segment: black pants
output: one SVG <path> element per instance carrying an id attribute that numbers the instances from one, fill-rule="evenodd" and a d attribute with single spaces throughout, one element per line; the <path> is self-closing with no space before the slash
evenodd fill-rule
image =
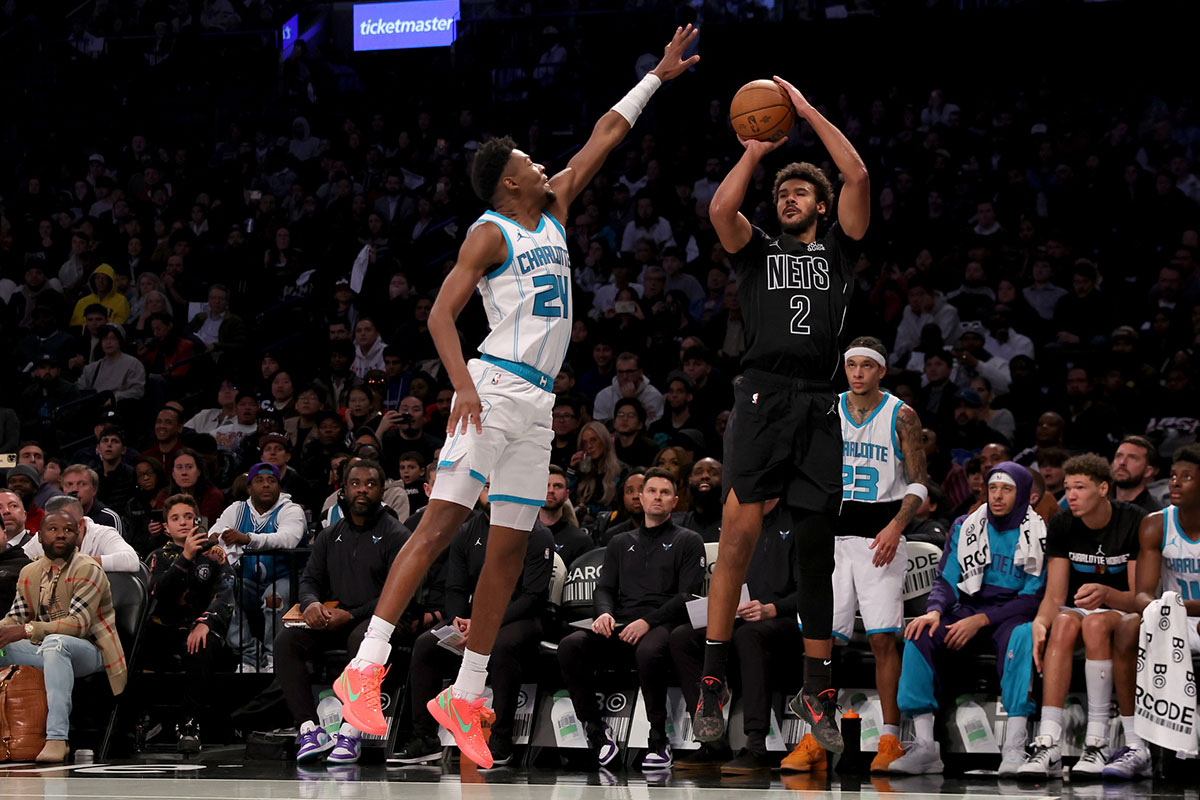
<path id="1" fill-rule="evenodd" d="M 306 721 L 316 721 L 318 717 L 307 662 L 312 658 L 331 650 L 346 650 L 352 659 L 365 637 L 370 617 L 356 624 L 347 624 L 333 631 L 322 631 L 305 628 L 284 628 L 275 639 L 275 674 L 294 722 L 298 725 Z M 407 634 L 398 627 L 393 634 L 391 644 L 394 649 L 411 641 Z"/>
<path id="2" fill-rule="evenodd" d="M 737 656 L 736 667 L 730 674 L 740 680 L 740 689 L 743 702 L 743 728 L 748 738 L 767 735 L 770 725 L 771 687 L 780 685 L 790 674 L 798 676 L 803 652 L 803 641 L 794 618 L 776 618 L 754 622 L 736 621 L 732 641 Z M 702 676 L 705 631 L 693 629 L 689 623 L 674 628 L 670 638 L 671 655 L 688 709 L 695 709 L 699 699 L 699 681 Z"/>
<path id="3" fill-rule="evenodd" d="M 535 619 L 523 619 L 504 624 L 499 629 L 488 663 L 488 679 L 493 689 L 493 710 L 497 717 L 492 727 L 492 734 L 511 737 L 521 682 L 526 669 L 532 666 L 542 634 L 542 623 Z M 414 647 L 408 689 L 412 728 L 415 735 L 429 737 L 437 735 L 437 724 L 426 709 L 426 703 L 442 691 L 444 679 L 455 677 L 463 659 L 439 646 L 433 632 L 426 632 L 417 638 Z"/>
<path id="4" fill-rule="evenodd" d="M 140 653 L 140 657 L 144 659 L 143 666 L 165 670 L 176 669 L 175 656 L 181 657 L 185 678 L 179 689 L 186 715 L 198 719 L 205 718 L 206 712 L 212 705 L 212 690 L 216 659 L 225 646 L 224 640 L 210 632 L 206 638 L 206 646 L 193 653 L 188 653 L 186 643 L 191 631 L 187 628 L 169 626 L 149 620 L 144 627 Z"/>
<path id="5" fill-rule="evenodd" d="M 670 652 L 671 625 L 661 625 L 652 629 L 634 646 L 620 640 L 616 633 L 607 638 L 590 631 L 579 631 L 566 636 L 559 645 L 558 660 L 578 719 L 590 729 L 601 723 L 601 711 L 595 694 L 595 677 L 598 669 L 635 665 L 651 730 L 665 732 L 667 690 L 673 676 Z"/>

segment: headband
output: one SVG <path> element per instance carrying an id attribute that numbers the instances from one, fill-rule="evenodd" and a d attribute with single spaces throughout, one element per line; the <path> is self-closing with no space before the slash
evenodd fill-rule
<path id="1" fill-rule="evenodd" d="M 992 473 L 988 480 L 989 485 L 996 483 L 1011 485 L 1016 487 L 1017 485 L 1013 477 L 1002 471 L 997 470 L 992 472 Z"/>
<path id="2" fill-rule="evenodd" d="M 846 352 L 844 356 L 844 360 L 854 357 L 866 357 L 871 359 L 876 362 L 879 366 L 886 367 L 886 362 L 883 356 L 877 351 L 871 348 L 865 347 L 851 347 Z"/>

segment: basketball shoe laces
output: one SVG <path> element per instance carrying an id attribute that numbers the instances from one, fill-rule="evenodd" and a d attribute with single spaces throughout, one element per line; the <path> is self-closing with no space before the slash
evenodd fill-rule
<path id="1" fill-rule="evenodd" d="M 382 713 L 380 696 L 382 682 L 390 670 L 390 663 L 385 669 L 376 664 L 370 675 L 364 679 L 362 690 L 367 708 L 371 710 L 378 710 Z"/>

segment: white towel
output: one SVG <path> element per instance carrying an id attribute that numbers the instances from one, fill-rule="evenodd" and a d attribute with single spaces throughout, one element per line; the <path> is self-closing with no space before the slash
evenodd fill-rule
<path id="1" fill-rule="evenodd" d="M 988 532 L 988 507 L 985 502 L 964 520 L 957 539 L 957 557 L 961 572 L 958 588 L 963 594 L 974 595 L 981 589 L 984 574 L 990 565 L 990 550 Z M 1029 575 L 1040 575 L 1043 569 L 1046 528 L 1044 520 L 1032 507 L 1027 507 L 1026 514 L 1020 525 L 1020 536 L 1013 558 Z"/>
<path id="2" fill-rule="evenodd" d="M 1197 755 L 1197 687 L 1188 640 L 1187 615 L 1183 601 L 1177 592 L 1168 591 L 1144 609 L 1140 632 L 1137 666 L 1135 730 L 1139 736 L 1166 749 L 1192 756 Z"/>

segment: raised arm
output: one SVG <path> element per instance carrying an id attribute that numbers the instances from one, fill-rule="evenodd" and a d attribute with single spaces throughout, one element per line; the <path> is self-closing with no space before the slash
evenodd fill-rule
<path id="1" fill-rule="evenodd" d="M 551 186 L 557 197 L 549 212 L 561 222 L 566 224 L 570 204 L 589 184 L 608 156 L 628 134 L 652 94 L 665 82 L 677 76 L 699 61 L 700 55 L 694 55 L 684 61 L 682 57 L 700 31 L 689 25 L 678 29 L 666 47 L 661 61 L 628 95 L 602 116 L 596 124 L 587 142 L 569 162 L 566 168 L 551 178 Z"/>
<path id="2" fill-rule="evenodd" d="M 866 166 L 852 145 L 842 132 L 815 109 L 793 85 L 775 75 L 775 82 L 788 93 L 798 116 L 807 121 L 819 137 L 830 154 L 842 176 L 844 183 L 838 202 L 838 221 L 844 233 L 852 239 L 860 240 L 866 233 L 870 217 L 870 186 Z"/>
<path id="3" fill-rule="evenodd" d="M 506 261 L 510 255 L 504 233 L 493 223 L 482 223 L 473 228 L 468 234 L 460 250 L 456 264 L 444 281 L 430 312 L 428 326 L 439 356 L 453 385 L 455 396 L 447 427 L 447 433 L 461 426 L 461 433 L 466 433 L 469 425 L 473 424 L 477 433 L 481 433 L 481 403 L 470 376 L 463 355 L 456 325 L 456 319 L 474 292 L 479 281 L 490 268 Z"/>
<path id="4" fill-rule="evenodd" d="M 752 231 L 750 223 L 740 210 L 755 169 L 765 155 L 780 147 L 787 141 L 785 137 L 771 142 L 738 138 L 746 151 L 721 183 L 714 195 L 709 208 L 709 218 L 725 251 L 731 254 L 739 252 L 751 239 Z"/>

